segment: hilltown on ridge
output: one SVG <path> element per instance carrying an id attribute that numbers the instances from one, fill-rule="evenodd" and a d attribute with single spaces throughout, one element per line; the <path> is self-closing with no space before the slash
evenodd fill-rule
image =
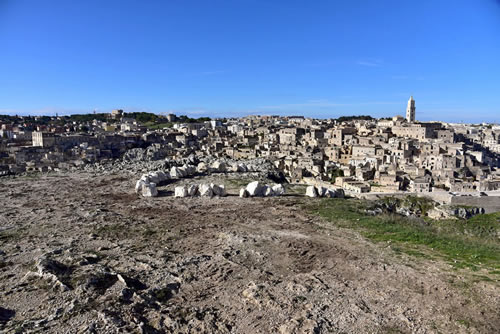
<path id="1" fill-rule="evenodd" d="M 415 99 L 409 98 L 405 117 L 395 116 L 391 118 L 375 119 L 368 116 L 342 117 L 338 119 L 316 119 L 299 116 L 249 116 L 240 118 L 214 119 L 203 118 L 196 120 L 171 114 L 165 116 L 143 113 L 125 113 L 121 110 L 115 110 L 109 114 L 90 114 L 85 117 L 60 116 L 50 117 L 4 116 L 0 118 L 2 144 L 0 150 L 0 175 L 17 174 L 32 171 L 53 171 L 79 169 L 121 157 L 129 150 L 154 146 L 162 152 L 152 160 L 168 157 L 176 159 L 191 156 L 240 161 L 261 158 L 272 163 L 290 183 L 330 185 L 352 194 L 369 193 L 445 193 L 455 195 L 466 193 L 480 195 L 500 189 L 500 126 L 489 124 L 464 124 L 437 122 L 420 122 L 416 120 Z"/>

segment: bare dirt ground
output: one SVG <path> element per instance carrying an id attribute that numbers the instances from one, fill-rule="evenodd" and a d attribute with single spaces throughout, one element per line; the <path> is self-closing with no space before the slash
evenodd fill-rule
<path id="1" fill-rule="evenodd" d="M 141 198 L 134 193 L 135 178 L 128 175 L 97 175 L 75 173 L 70 174 L 0 179 L 0 331 L 11 333 L 33 332 L 48 333 L 415 333 L 497 333 L 500 326 L 500 289 L 496 282 L 468 283 L 466 275 L 452 271 L 448 264 L 396 254 L 385 244 L 373 244 L 352 231 L 337 228 L 304 210 L 303 203 L 315 200 L 296 196 L 273 198 L 174 198 L 169 195 L 174 185 L 163 187 L 158 198 Z M 237 181 L 220 180 L 229 185 L 230 193 L 236 194 Z"/>

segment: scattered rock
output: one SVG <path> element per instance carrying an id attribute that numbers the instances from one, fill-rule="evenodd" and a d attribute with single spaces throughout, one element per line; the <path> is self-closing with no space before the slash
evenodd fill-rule
<path id="1" fill-rule="evenodd" d="M 283 185 L 281 184 L 274 184 L 276 185 L 272 186 L 272 190 L 275 196 L 280 196 L 285 194 L 285 189 Z"/>
<path id="2" fill-rule="evenodd" d="M 157 188 L 155 183 L 148 183 L 142 185 L 142 195 L 145 197 L 156 197 L 158 194 Z"/>
<path id="3" fill-rule="evenodd" d="M 255 196 L 262 196 L 263 187 L 262 186 L 259 182 L 260 181 L 253 181 L 247 185 L 246 190 L 250 196 L 254 197 Z"/>
<path id="4" fill-rule="evenodd" d="M 306 193 L 304 194 L 308 197 L 318 197 L 318 193 L 316 188 L 313 186 L 308 186 L 306 189 Z"/>
<path id="5" fill-rule="evenodd" d="M 136 182 L 135 191 L 136 193 L 141 194 L 142 194 L 142 189 L 144 184 L 145 186 L 146 182 L 146 181 L 141 178 L 141 179 Z"/>
<path id="6" fill-rule="evenodd" d="M 307 186 L 305 196 L 310 197 L 316 197 L 337 198 L 344 198 L 344 191 L 341 189 L 329 189 L 325 187 L 320 186 L 320 187 L 311 186 Z"/>
<path id="7" fill-rule="evenodd" d="M 210 170 L 213 172 L 225 172 L 226 170 L 226 166 L 224 162 L 221 162 L 217 160 L 210 166 Z"/>
<path id="8" fill-rule="evenodd" d="M 190 197 L 197 196 L 199 194 L 198 190 L 199 186 L 194 184 L 188 186 L 187 189 L 188 196 L 192 196 Z"/>
<path id="9" fill-rule="evenodd" d="M 224 185 L 216 185 L 212 183 L 210 186 L 212 189 L 214 195 L 217 196 L 221 197 L 226 196 L 226 193 Z"/>
<path id="10" fill-rule="evenodd" d="M 199 186 L 199 190 L 200 196 L 205 197 L 213 197 L 213 191 L 209 184 L 202 184 Z"/>
<path id="11" fill-rule="evenodd" d="M 203 173 L 207 172 L 208 169 L 206 164 L 204 162 L 200 162 L 197 166 L 197 168 L 196 168 L 198 173 Z"/>
<path id="12" fill-rule="evenodd" d="M 177 186 L 176 188 L 175 186 L 174 196 L 177 197 L 187 197 L 188 195 L 188 188 L 185 186 Z"/>
<path id="13" fill-rule="evenodd" d="M 271 187 L 267 185 L 264 185 L 262 191 L 262 195 L 265 197 L 269 197 L 274 195 L 274 193 Z"/>
<path id="14" fill-rule="evenodd" d="M 247 185 L 244 192 L 240 189 L 240 197 L 264 197 L 279 196 L 284 195 L 285 191 L 284 187 L 280 184 L 276 184 L 272 186 L 268 185 L 263 185 L 258 182 L 260 181 L 253 181 Z"/>
<path id="15" fill-rule="evenodd" d="M 328 191 L 328 189 L 324 187 L 321 186 L 316 188 L 317 190 L 318 197 L 325 197 L 327 195 Z"/>

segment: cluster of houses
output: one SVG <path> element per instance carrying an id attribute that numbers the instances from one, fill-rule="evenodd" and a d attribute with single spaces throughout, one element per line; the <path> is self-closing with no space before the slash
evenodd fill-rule
<path id="1" fill-rule="evenodd" d="M 471 192 L 495 190 L 500 189 L 500 126 L 489 124 L 457 124 L 437 122 L 416 122 L 415 101 L 410 97 L 406 112 L 406 117 L 398 116 L 382 119 L 359 117 L 337 119 L 316 119 L 299 116 L 252 116 L 196 122 L 183 122 L 176 120 L 176 115 L 169 114 L 164 120 L 169 126 L 147 127 L 134 119 L 125 117 L 121 110 L 113 111 L 106 121 L 94 120 L 86 125 L 87 133 L 52 131 L 48 129 L 38 129 L 31 132 L 16 130 L 14 124 L 1 124 L 3 140 L 0 150 L 4 156 L 2 161 L 8 161 L 10 168 L 28 169 L 34 164 L 35 168 L 61 168 L 67 164 L 76 165 L 98 160 L 117 158 L 131 147 L 145 147 L 154 143 L 160 144 L 171 158 L 185 157 L 191 154 L 244 160 L 262 157 L 272 161 L 291 183 L 325 182 L 355 193 L 374 192 L 429 192 L 434 191 Z M 73 127 L 82 126 L 78 124 L 68 124 Z"/>

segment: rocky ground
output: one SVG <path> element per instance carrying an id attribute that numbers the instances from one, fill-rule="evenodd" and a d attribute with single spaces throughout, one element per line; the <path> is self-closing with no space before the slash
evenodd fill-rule
<path id="1" fill-rule="evenodd" d="M 500 289 L 497 282 L 468 282 L 466 276 L 451 270 L 448 264 L 406 256 L 396 256 L 387 245 L 371 243 L 352 230 L 336 228 L 319 217 L 307 213 L 302 206 L 309 201 L 318 201 L 296 194 L 271 198 L 240 198 L 236 196 L 239 186 L 252 179 L 252 175 L 216 175 L 179 181 L 189 183 L 213 182 L 226 185 L 231 196 L 223 198 L 172 198 L 173 183 L 161 188 L 159 198 L 142 198 L 134 193 L 134 185 L 140 175 L 122 174 L 109 175 L 77 173 L 0 179 L 0 331 L 8 333 L 36 332 L 53 333 L 319 333 L 497 333 L 500 326 Z"/>

